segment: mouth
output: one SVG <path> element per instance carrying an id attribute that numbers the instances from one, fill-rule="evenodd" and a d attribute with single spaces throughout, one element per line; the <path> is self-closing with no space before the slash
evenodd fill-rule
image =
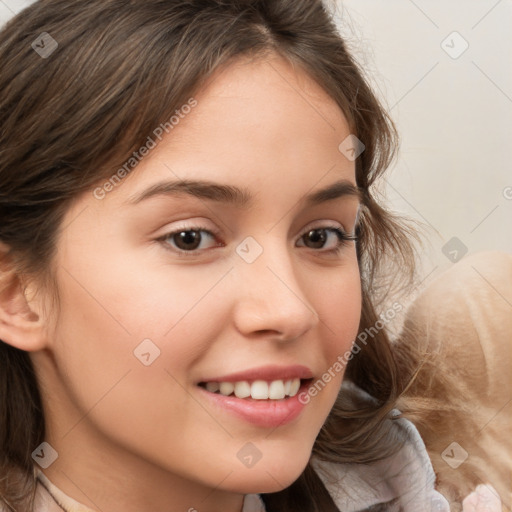
<path id="1" fill-rule="evenodd" d="M 299 365 L 285 367 L 272 365 L 202 380 L 196 386 L 206 403 L 210 404 L 214 411 L 223 417 L 227 415 L 260 428 L 274 428 L 287 425 L 300 416 L 309 401 L 301 400 L 301 394 L 306 392 L 313 380 L 313 373 L 309 368 Z"/>
<path id="2" fill-rule="evenodd" d="M 308 379 L 293 378 L 284 380 L 280 379 L 270 381 L 260 380 L 244 380 L 232 382 L 228 381 L 216 381 L 200 382 L 198 386 L 209 392 L 227 397 L 233 396 L 240 399 L 265 400 L 282 400 L 296 396 L 300 389 L 311 382 L 312 378 Z"/>

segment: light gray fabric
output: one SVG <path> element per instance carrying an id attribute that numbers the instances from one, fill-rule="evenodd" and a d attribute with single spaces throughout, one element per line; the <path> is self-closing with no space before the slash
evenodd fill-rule
<path id="1" fill-rule="evenodd" d="M 393 420 L 393 426 L 399 438 L 407 440 L 401 450 L 392 457 L 370 464 L 336 464 L 321 462 L 313 463 L 314 467 L 339 509 L 344 512 L 353 512 L 365 510 L 369 507 L 397 499 L 388 510 L 406 512 L 449 512 L 448 502 L 435 489 L 435 475 L 424 444 L 413 424 L 404 418 Z"/>

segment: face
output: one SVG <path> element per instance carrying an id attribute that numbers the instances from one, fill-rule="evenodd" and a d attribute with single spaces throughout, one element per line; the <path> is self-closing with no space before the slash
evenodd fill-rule
<path id="1" fill-rule="evenodd" d="M 188 107 L 182 109 L 169 130 L 143 158 L 137 167 L 122 181 L 79 197 L 68 211 L 57 244 L 54 268 L 61 307 L 52 320 L 47 349 L 32 355 L 42 385 L 48 425 L 47 441 L 59 452 L 59 458 L 45 473 L 74 498 L 87 503 L 86 495 L 104 510 L 109 497 L 119 492 L 119 500 L 134 488 L 133 481 L 145 483 L 144 504 L 173 496 L 179 506 L 209 510 L 211 497 L 200 507 L 190 501 L 190 496 L 207 496 L 213 488 L 218 499 L 250 493 L 273 492 L 290 485 L 304 469 L 316 437 L 337 396 L 345 369 L 335 363 L 349 350 L 357 334 L 360 312 L 360 278 L 353 235 L 359 206 L 353 163 L 337 149 L 351 131 L 337 104 L 302 71 L 275 57 L 233 63 L 215 76 Z M 320 379 L 323 384 L 311 393 L 306 390 Z M 108 475 L 99 486 L 96 474 Z"/>

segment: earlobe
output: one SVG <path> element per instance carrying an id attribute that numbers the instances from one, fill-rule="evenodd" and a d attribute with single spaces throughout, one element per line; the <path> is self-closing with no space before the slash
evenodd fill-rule
<path id="1" fill-rule="evenodd" d="M 17 273 L 13 261 L 5 245 L 0 243 L 0 340 L 19 349 L 27 351 L 35 351 L 43 349 L 46 344 L 45 328 L 42 316 L 37 310 L 36 300 L 32 302 L 27 299 L 27 294 L 20 277 Z"/>

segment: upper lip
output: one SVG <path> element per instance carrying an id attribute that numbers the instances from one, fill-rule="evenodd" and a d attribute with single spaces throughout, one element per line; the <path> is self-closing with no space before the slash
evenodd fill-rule
<path id="1" fill-rule="evenodd" d="M 280 366 L 276 365 L 267 365 L 237 372 L 227 375 L 204 379 L 200 382 L 236 382 L 261 380 L 269 382 L 276 380 L 289 380 L 297 378 L 302 379 L 309 379 L 313 378 L 313 373 L 308 367 L 301 365 Z"/>

